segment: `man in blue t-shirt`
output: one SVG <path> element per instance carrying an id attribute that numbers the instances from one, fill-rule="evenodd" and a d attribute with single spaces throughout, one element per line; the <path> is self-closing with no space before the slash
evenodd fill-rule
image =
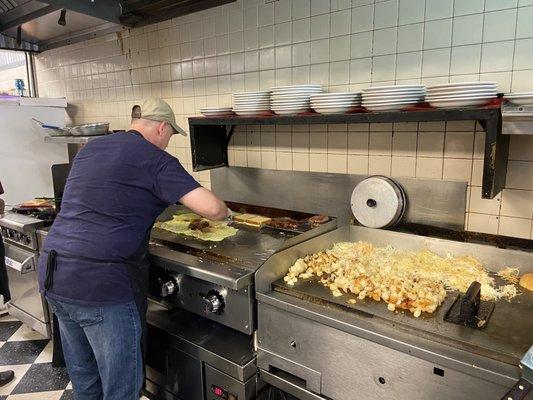
<path id="1" fill-rule="evenodd" d="M 180 202 L 195 212 L 209 219 L 221 220 L 230 216 L 231 212 L 223 202 L 193 179 L 176 159 L 164 151 L 174 133 L 185 133 L 176 123 L 173 112 L 164 100 L 152 98 L 133 108 L 131 129 L 127 132 L 115 133 L 89 142 L 74 159 L 62 199 L 61 210 L 47 236 L 39 262 L 39 284 L 58 320 L 63 350 L 76 399 L 132 400 L 138 399 L 143 383 L 143 349 L 148 280 L 148 264 L 146 258 L 150 230 L 156 218 L 167 206 Z"/>

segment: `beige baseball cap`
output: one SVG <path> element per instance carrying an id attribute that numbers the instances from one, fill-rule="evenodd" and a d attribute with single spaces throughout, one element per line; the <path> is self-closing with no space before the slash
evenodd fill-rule
<path id="1" fill-rule="evenodd" d="M 174 113 L 169 104 L 162 99 L 153 97 L 144 100 L 138 109 L 135 105 L 132 110 L 132 118 L 140 118 L 169 123 L 174 128 L 175 132 L 186 136 L 186 132 L 176 123 Z"/>

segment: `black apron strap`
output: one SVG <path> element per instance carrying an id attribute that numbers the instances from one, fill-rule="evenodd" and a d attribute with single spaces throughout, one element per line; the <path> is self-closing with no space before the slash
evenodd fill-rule
<path id="1" fill-rule="evenodd" d="M 44 285 L 45 292 L 51 290 L 53 286 L 53 279 L 54 273 L 57 268 L 57 253 L 55 250 L 51 250 L 48 254 L 47 261 L 45 278 Z"/>

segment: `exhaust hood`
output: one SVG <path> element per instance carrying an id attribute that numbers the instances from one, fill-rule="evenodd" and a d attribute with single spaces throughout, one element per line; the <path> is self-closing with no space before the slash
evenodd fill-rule
<path id="1" fill-rule="evenodd" d="M 234 0 L 54 0 L 0 0 L 0 48 L 4 48 L 18 50 L 41 51 L 74 43 L 110 33 L 121 31 L 126 28 L 143 26 L 229 3 L 236 1 Z"/>

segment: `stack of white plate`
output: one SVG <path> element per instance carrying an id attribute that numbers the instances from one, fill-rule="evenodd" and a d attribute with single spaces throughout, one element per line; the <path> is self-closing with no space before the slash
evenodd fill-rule
<path id="1" fill-rule="evenodd" d="M 396 111 L 418 103 L 424 100 L 426 90 L 424 85 L 395 85 L 393 86 L 380 86 L 367 88 L 362 90 L 362 105 L 370 111 Z"/>
<path id="2" fill-rule="evenodd" d="M 233 112 L 231 107 L 208 107 L 200 109 L 200 113 L 207 117 L 213 117 L 222 116 L 233 115 Z"/>
<path id="3" fill-rule="evenodd" d="M 524 106 L 529 106 L 533 105 L 533 92 L 518 92 L 514 93 L 509 93 L 505 95 L 505 98 L 513 103 L 517 105 Z"/>
<path id="4" fill-rule="evenodd" d="M 443 108 L 451 108 L 471 106 L 480 106 L 486 104 L 497 97 L 497 84 L 494 82 L 461 82 L 457 83 L 441 84 L 428 87 L 427 92 L 426 100 L 432 107 Z"/>
<path id="5" fill-rule="evenodd" d="M 271 89 L 271 110 L 277 114 L 283 115 L 294 114 L 305 112 L 310 110 L 310 96 L 322 92 L 322 88 L 321 85 L 297 85 L 293 86 L 285 86 L 275 87 Z"/>
<path id="6" fill-rule="evenodd" d="M 270 91 L 259 91 L 257 92 L 250 92 L 234 93 L 233 96 L 234 105 L 233 110 L 236 114 L 243 116 L 260 115 L 270 114 Z"/>
<path id="7" fill-rule="evenodd" d="M 361 92 L 339 92 L 337 93 L 325 93 L 312 95 L 310 98 L 310 106 L 317 112 L 323 114 L 340 114 L 345 113 L 361 105 Z"/>

